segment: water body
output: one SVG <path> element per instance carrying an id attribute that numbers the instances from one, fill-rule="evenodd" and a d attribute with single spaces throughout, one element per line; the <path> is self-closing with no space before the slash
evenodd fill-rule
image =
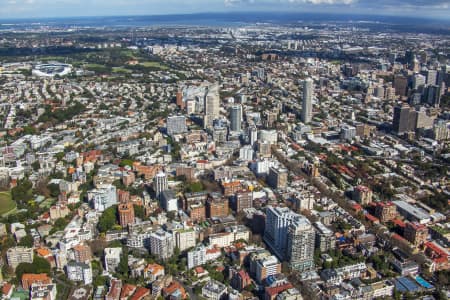
<path id="1" fill-rule="evenodd" d="M 384 26 L 388 25 L 406 29 L 424 28 L 450 31 L 450 20 L 429 20 L 411 17 L 337 14 L 303 13 L 283 13 L 249 12 L 236 13 L 208 13 L 142 16 L 120 16 L 86 17 L 48 18 L 24 19 L 0 19 L 0 30 L 14 30 L 38 28 L 45 26 L 62 28 L 97 27 L 135 27 L 158 26 L 214 26 L 219 27 L 228 26 L 232 27 L 259 23 L 279 25 L 295 25 L 299 26 L 314 23 L 326 22 L 351 23 L 359 26 Z"/>

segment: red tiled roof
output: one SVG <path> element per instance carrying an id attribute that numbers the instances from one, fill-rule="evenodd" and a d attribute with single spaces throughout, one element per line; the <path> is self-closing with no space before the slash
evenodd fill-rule
<path id="1" fill-rule="evenodd" d="M 146 288 L 140 287 L 136 290 L 136 291 L 134 295 L 129 299 L 132 300 L 140 300 L 144 298 L 146 296 L 150 295 L 150 290 Z"/>
<path id="2" fill-rule="evenodd" d="M 265 292 L 266 290 L 266 294 L 267 294 L 271 297 L 273 297 L 286 290 L 293 288 L 293 286 L 291 283 L 287 283 L 274 287 L 266 287 Z"/>

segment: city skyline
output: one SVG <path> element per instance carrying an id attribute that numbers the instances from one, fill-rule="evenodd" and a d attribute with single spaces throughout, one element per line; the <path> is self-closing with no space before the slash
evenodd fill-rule
<path id="1" fill-rule="evenodd" d="M 450 11 L 450 1 L 443 0 L 431 1 L 416 0 L 412 1 L 402 0 L 385 0 L 379 1 L 357 0 L 233 0 L 199 0 L 191 1 L 171 0 L 167 1 L 157 0 L 146 1 L 138 0 L 125 1 L 121 0 L 101 1 L 84 1 L 62 0 L 55 1 L 43 0 L 1 0 L 0 4 L 3 8 L 0 14 L 0 19 L 27 18 L 38 18 L 98 16 L 132 16 L 143 15 L 148 16 L 159 15 L 210 13 L 227 13 L 250 12 L 261 13 L 266 12 L 286 13 L 310 13 L 356 15 L 385 15 L 435 18 L 449 20 Z M 420 15 L 416 14 L 419 9 Z"/>

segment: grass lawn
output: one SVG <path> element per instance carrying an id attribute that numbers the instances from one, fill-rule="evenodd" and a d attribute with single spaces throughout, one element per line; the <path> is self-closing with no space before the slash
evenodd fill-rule
<path id="1" fill-rule="evenodd" d="M 139 64 L 145 67 L 149 67 L 158 68 L 164 70 L 170 69 L 165 65 L 161 64 L 160 62 L 150 61 L 145 61 L 147 62 L 142 62 Z"/>
<path id="2" fill-rule="evenodd" d="M 0 192 L 0 215 L 2 215 L 16 208 L 16 203 L 12 200 L 11 193 L 9 192 Z"/>
<path id="3" fill-rule="evenodd" d="M 113 67 L 112 70 L 114 73 L 130 73 L 133 71 L 124 68 L 122 67 Z"/>

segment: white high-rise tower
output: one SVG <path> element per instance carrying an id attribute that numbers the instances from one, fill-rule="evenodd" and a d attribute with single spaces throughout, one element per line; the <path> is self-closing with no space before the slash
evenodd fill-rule
<path id="1" fill-rule="evenodd" d="M 312 118 L 312 107 L 313 87 L 313 80 L 309 78 L 303 81 L 303 96 L 302 111 L 301 118 L 303 123 L 310 123 Z"/>

